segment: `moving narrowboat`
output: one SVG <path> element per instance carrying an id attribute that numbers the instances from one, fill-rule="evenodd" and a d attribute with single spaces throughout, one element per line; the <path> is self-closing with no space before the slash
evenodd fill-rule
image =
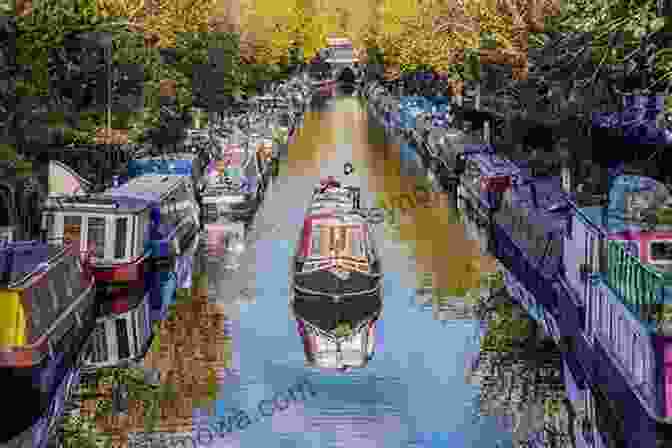
<path id="1" fill-rule="evenodd" d="M 51 197 L 46 201 L 43 216 L 49 239 L 57 241 L 65 240 L 74 241 L 81 252 L 91 251 L 93 271 L 100 290 L 101 300 L 127 295 L 130 290 L 152 290 L 147 279 L 162 272 L 174 272 L 176 256 L 195 253 L 200 237 L 198 208 L 191 183 L 182 175 L 145 175 L 133 179 L 121 186 L 111 188 L 101 193 L 78 196 Z M 160 297 L 152 299 L 152 309 L 161 309 L 165 305 Z"/>
<path id="2" fill-rule="evenodd" d="M 7 442 L 15 438 L 27 437 L 32 442 L 28 446 L 43 446 L 38 439 L 44 439 L 47 423 L 43 420 L 50 410 L 59 393 L 59 387 L 70 371 L 81 363 L 81 351 L 95 324 L 95 289 L 94 278 L 86 260 L 80 256 L 79 248 L 72 244 L 59 246 L 33 241 L 19 241 L 0 247 L 0 263 L 3 279 L 0 288 L 0 368 L 1 381 L 8 395 L 12 393 L 24 401 L 24 405 L 15 406 L 3 419 L 0 441 Z"/>
<path id="3" fill-rule="evenodd" d="M 326 304 L 355 301 L 357 302 L 380 301 L 382 296 L 382 272 L 380 262 L 367 219 L 355 213 L 332 213 L 311 214 L 305 218 L 297 251 L 291 267 L 291 293 L 294 301 L 303 300 Z"/>

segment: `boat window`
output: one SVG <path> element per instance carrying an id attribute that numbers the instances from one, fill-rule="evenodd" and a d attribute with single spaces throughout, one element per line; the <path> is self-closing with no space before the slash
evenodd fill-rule
<path id="1" fill-rule="evenodd" d="M 0 226 L 4 227 L 7 226 L 11 226 L 12 224 L 11 215 L 12 217 L 12 204 L 10 191 L 6 187 L 2 187 L 0 190 Z"/>
<path id="2" fill-rule="evenodd" d="M 142 349 L 146 337 L 145 326 L 145 302 L 142 302 L 137 308 L 136 318 L 137 322 L 138 339 L 139 343 L 139 349 Z"/>
<path id="3" fill-rule="evenodd" d="M 615 306 L 611 305 L 609 305 L 610 313 L 610 318 L 609 339 L 611 340 L 612 344 L 614 343 L 616 334 L 615 329 L 616 316 L 614 310 L 615 312 Z"/>
<path id="4" fill-rule="evenodd" d="M 44 215 L 45 221 L 45 229 L 47 233 L 47 239 L 52 238 L 54 237 L 54 233 L 55 217 L 53 214 L 46 214 Z"/>
<path id="5" fill-rule="evenodd" d="M 115 322 L 117 338 L 118 354 L 118 359 L 120 360 L 125 359 L 130 357 L 130 351 L 128 335 L 127 326 L 127 322 L 126 318 L 118 318 Z"/>
<path id="6" fill-rule="evenodd" d="M 619 318 L 617 330 L 619 332 L 618 337 L 618 352 L 623 356 L 625 351 L 624 350 L 625 327 L 625 323 L 623 317 L 624 316 L 619 316 Z"/>
<path id="7" fill-rule="evenodd" d="M 67 215 L 63 217 L 64 221 L 63 236 L 65 242 L 73 242 L 77 245 L 79 245 L 78 249 L 82 251 L 81 242 L 81 234 L 82 216 L 69 216 Z"/>
<path id="8" fill-rule="evenodd" d="M 107 336 L 106 332 L 105 321 L 98 323 L 94 331 L 91 339 L 92 341 L 92 346 L 91 361 L 94 363 L 98 363 L 107 361 L 108 357 L 108 347 Z"/>
<path id="9" fill-rule="evenodd" d="M 596 328 L 598 328 L 604 331 L 603 317 L 606 313 L 603 312 L 604 301 L 601 293 L 598 293 L 596 298 L 599 300 L 598 306 L 596 308 L 596 315 L 597 313 L 596 322 Z"/>
<path id="10" fill-rule="evenodd" d="M 135 242 L 137 250 L 137 254 L 140 255 L 144 254 L 144 243 L 148 236 L 148 224 L 149 220 L 148 215 L 149 211 L 145 211 L 137 217 L 137 222 L 138 228 L 136 240 Z"/>
<path id="11" fill-rule="evenodd" d="M 119 259 L 125 258 L 126 254 L 127 237 L 128 227 L 128 220 L 127 216 L 122 218 L 116 218 L 115 234 L 114 258 Z"/>
<path id="12" fill-rule="evenodd" d="M 635 376 L 635 379 L 639 380 L 639 372 L 636 371 L 637 364 L 637 359 L 638 349 L 637 351 L 638 335 L 635 333 L 633 333 L 632 338 L 631 351 L 630 355 L 631 361 L 631 366 L 630 366 L 632 374 Z"/>
<path id="13" fill-rule="evenodd" d="M 672 262 L 672 241 L 652 241 L 649 246 L 650 258 L 652 262 Z"/>
<path id="14" fill-rule="evenodd" d="M 100 259 L 104 258 L 105 254 L 105 218 L 97 217 L 90 217 L 88 220 L 88 249 L 94 251 L 94 256 Z"/>
<path id="15" fill-rule="evenodd" d="M 129 324 L 130 324 L 133 337 L 134 349 L 134 354 L 137 355 L 140 353 L 140 349 L 136 326 L 137 328 L 137 326 L 135 317 L 136 313 L 132 312 L 129 320 Z M 141 305 L 138 309 L 142 307 Z"/>
<path id="16" fill-rule="evenodd" d="M 352 252 L 351 255 L 355 257 L 367 257 L 367 252 L 368 254 L 367 248 L 366 241 L 362 234 L 358 235 L 353 233 L 351 241 Z"/>
<path id="17" fill-rule="evenodd" d="M 312 226 L 311 244 L 311 248 L 310 257 L 320 257 L 321 253 L 321 230 L 322 226 L 318 225 Z"/>

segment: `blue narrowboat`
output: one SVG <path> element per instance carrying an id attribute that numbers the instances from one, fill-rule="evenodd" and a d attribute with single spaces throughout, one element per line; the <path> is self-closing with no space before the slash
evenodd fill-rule
<path id="1" fill-rule="evenodd" d="M 606 196 L 600 201 L 586 201 L 574 195 L 569 201 L 570 213 L 563 239 L 563 274 L 555 288 L 567 335 L 567 347 L 580 363 L 586 380 L 576 379 L 580 397 L 577 401 L 586 416 L 581 435 L 588 446 L 666 446 L 672 439 L 672 355 L 672 335 L 668 321 L 668 309 L 672 292 L 671 266 L 672 228 L 661 219 L 671 207 L 669 189 L 661 182 L 640 173 L 629 174 L 622 168 L 611 170 Z M 594 117 L 593 147 L 609 145 L 610 151 L 600 154 L 607 166 L 623 161 L 627 167 L 633 154 L 669 152 L 672 136 L 669 130 L 654 127 L 652 118 L 662 109 L 660 98 L 632 97 L 625 100 L 626 111 L 619 114 L 599 114 Z"/>
<path id="2" fill-rule="evenodd" d="M 128 177 L 132 179 L 136 177 L 153 174 L 158 175 L 178 175 L 185 176 L 191 179 L 192 185 L 192 189 L 196 197 L 199 206 L 201 205 L 200 196 L 206 185 L 205 172 L 211 160 L 207 151 L 200 151 L 196 153 L 189 153 L 185 152 L 153 157 L 144 157 L 130 160 L 128 163 Z"/>

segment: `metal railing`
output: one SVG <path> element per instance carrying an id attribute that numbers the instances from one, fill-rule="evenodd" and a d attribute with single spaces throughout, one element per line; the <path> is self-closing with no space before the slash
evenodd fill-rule
<path id="1" fill-rule="evenodd" d="M 607 241 L 607 271 L 606 276 L 607 284 L 615 291 L 626 307 L 644 322 L 650 325 L 660 323 L 663 318 L 662 307 L 672 296 L 672 279 L 659 272 L 655 268 L 644 265 L 637 257 L 632 255 L 619 243 L 615 241 Z"/>

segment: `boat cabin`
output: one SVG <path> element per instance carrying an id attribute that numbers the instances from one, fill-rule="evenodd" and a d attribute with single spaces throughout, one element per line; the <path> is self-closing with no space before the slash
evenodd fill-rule
<path id="1" fill-rule="evenodd" d="M 607 211 L 607 227 L 609 240 L 621 242 L 626 250 L 631 254 L 639 258 L 642 263 L 650 265 L 660 271 L 668 273 L 672 272 L 672 197 L 667 187 L 654 179 L 642 176 L 620 176 L 615 180 L 609 196 L 609 205 Z"/>
<path id="2" fill-rule="evenodd" d="M 499 196 L 505 192 L 514 184 L 518 184 L 521 173 L 518 167 L 510 161 L 499 157 L 492 152 L 475 152 L 464 154 L 464 170 L 460 165 L 459 158 L 457 172 L 461 174 L 460 184 L 458 188 L 458 202 L 467 200 L 465 205 L 482 214 L 487 214 L 487 210 L 496 208 Z"/>
<path id="3" fill-rule="evenodd" d="M 357 215 L 328 213 L 321 215 L 311 215 L 306 218 L 294 265 L 294 290 L 299 295 L 313 295 L 329 297 L 337 301 L 344 297 L 367 296 L 378 296 L 381 291 L 380 281 L 381 274 L 380 261 L 365 219 Z"/>
<path id="4" fill-rule="evenodd" d="M 192 186 L 183 176 L 176 175 L 168 176 L 144 175 L 130 180 L 127 184 L 109 189 L 104 192 L 82 196 L 51 197 L 45 203 L 43 215 L 43 225 L 50 241 L 73 241 L 80 252 L 89 254 L 97 282 L 143 282 L 144 263 L 147 258 L 169 256 L 168 253 L 148 253 L 147 243 L 151 240 L 168 238 L 177 244 L 173 251 L 175 256 L 193 238 L 198 229 L 198 207 L 195 202 Z M 159 209 L 161 225 L 155 229 L 159 232 L 156 239 L 149 234 L 152 228 L 152 210 Z"/>

